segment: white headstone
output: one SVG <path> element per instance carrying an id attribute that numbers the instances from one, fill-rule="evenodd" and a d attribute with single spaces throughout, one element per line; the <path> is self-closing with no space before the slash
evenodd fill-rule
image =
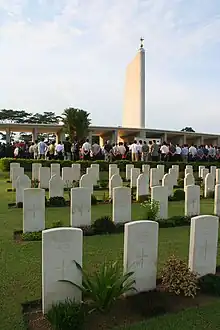
<path id="1" fill-rule="evenodd" d="M 156 289 L 157 266 L 158 248 L 158 223 L 154 221 L 135 221 L 125 225 L 124 236 L 124 272 L 134 272 L 133 278 L 135 279 L 135 284 L 134 286 L 137 292 L 142 292 Z"/>
<path id="2" fill-rule="evenodd" d="M 120 169 L 116 167 L 118 166 L 114 164 L 110 164 L 109 167 L 109 183 L 111 178 L 111 177 L 116 174 L 119 175 L 120 174 L 119 170 Z"/>
<path id="3" fill-rule="evenodd" d="M 132 188 L 137 186 L 137 179 L 140 174 L 140 169 L 138 168 L 132 168 L 131 171 L 131 180 L 130 187 Z"/>
<path id="4" fill-rule="evenodd" d="M 219 168 L 217 169 L 216 170 L 216 184 L 220 184 L 220 168 Z"/>
<path id="5" fill-rule="evenodd" d="M 157 165 L 158 172 L 159 180 L 163 180 L 162 179 L 164 175 L 164 165 L 160 164 Z"/>
<path id="6" fill-rule="evenodd" d="M 64 181 L 57 175 L 53 175 L 50 180 L 49 183 L 49 198 L 56 197 L 63 197 L 64 195 Z"/>
<path id="7" fill-rule="evenodd" d="M 123 182 L 119 174 L 114 174 L 111 178 L 109 182 L 109 198 L 112 198 L 113 190 L 113 189 L 117 187 L 121 187 L 123 186 Z"/>
<path id="8" fill-rule="evenodd" d="M 179 165 L 172 165 L 172 169 L 175 171 L 176 177 L 176 182 L 179 178 Z"/>
<path id="9" fill-rule="evenodd" d="M 167 219 L 168 217 L 168 188 L 165 186 L 156 186 L 151 188 L 151 200 L 153 201 L 159 202 L 159 209 L 157 217 L 160 219 Z"/>
<path id="10" fill-rule="evenodd" d="M 95 169 L 94 170 L 95 176 L 96 176 L 96 180 L 99 181 L 100 177 L 99 176 L 100 168 L 99 164 L 91 164 L 91 168 Z"/>
<path id="11" fill-rule="evenodd" d="M 142 167 L 142 173 L 148 176 L 149 178 L 150 176 L 150 165 L 146 164 L 143 164 Z"/>
<path id="12" fill-rule="evenodd" d="M 29 189 L 24 189 L 23 196 L 23 231 L 24 233 L 29 232 L 36 232 L 44 230 L 45 226 L 45 190 L 37 188 L 31 188 Z"/>
<path id="13" fill-rule="evenodd" d="M 203 215 L 201 216 L 193 217 L 191 220 L 190 236 L 189 259 L 189 268 L 193 271 L 199 274 L 199 276 L 203 276 L 207 274 L 216 274 L 216 263 L 217 253 L 218 237 L 219 219 L 217 216 L 207 215 Z"/>
<path id="14" fill-rule="evenodd" d="M 93 185 L 97 185 L 97 180 L 96 169 L 91 167 L 86 169 L 86 174 L 89 175 L 93 184 Z"/>
<path id="15" fill-rule="evenodd" d="M 149 195 L 149 180 L 148 176 L 143 173 L 139 175 L 137 179 L 137 183 L 136 198 L 137 202 L 139 200 L 141 196 L 144 196 Z"/>
<path id="16" fill-rule="evenodd" d="M 42 166 L 42 164 L 38 163 L 32 163 L 32 180 L 39 180 L 39 170 Z"/>
<path id="17" fill-rule="evenodd" d="M 64 183 L 66 189 L 67 188 L 72 188 L 74 184 L 75 181 L 78 181 L 74 179 L 76 178 L 75 177 L 74 168 L 70 167 L 63 167 L 62 170 L 62 179 Z"/>
<path id="18" fill-rule="evenodd" d="M 90 226 L 91 224 L 91 192 L 89 188 L 74 188 L 72 189 L 71 190 L 71 197 L 70 218 L 70 222 L 72 227 L 86 226 Z"/>
<path id="19" fill-rule="evenodd" d="M 186 169 L 193 169 L 193 166 L 191 165 L 186 165 Z"/>
<path id="20" fill-rule="evenodd" d="M 122 223 L 131 221 L 131 189 L 127 187 L 115 187 L 117 188 L 113 188 L 113 222 L 116 223 Z"/>
<path id="21" fill-rule="evenodd" d="M 48 167 L 41 167 L 39 170 L 39 187 L 43 189 L 47 189 L 49 188 L 50 172 L 50 168 Z"/>
<path id="22" fill-rule="evenodd" d="M 195 185 L 195 180 L 193 174 L 190 173 L 186 174 L 186 175 L 184 179 L 184 190 L 186 186 L 191 185 Z"/>
<path id="23" fill-rule="evenodd" d="M 210 166 L 210 175 L 211 173 L 215 181 L 216 177 L 216 166 Z"/>
<path id="24" fill-rule="evenodd" d="M 74 179 L 75 181 L 79 181 L 81 176 L 81 168 L 80 164 L 72 164 L 72 168 L 74 169 Z"/>
<path id="25" fill-rule="evenodd" d="M 42 305 L 43 313 L 46 314 L 51 309 L 52 305 L 61 302 L 63 302 L 68 299 L 75 300 L 76 302 L 80 302 L 82 298 L 81 291 L 72 284 L 65 282 L 61 282 L 62 280 L 66 280 L 81 286 L 82 280 L 82 273 L 76 268 L 75 260 L 82 267 L 83 234 L 81 229 L 75 228 L 56 228 L 43 231 L 42 236 Z"/>
<path id="26" fill-rule="evenodd" d="M 158 169 L 156 168 L 151 168 L 150 171 L 150 186 L 151 188 L 155 186 L 159 186 L 160 184 L 160 177 L 158 171 Z"/>
<path id="27" fill-rule="evenodd" d="M 162 186 L 166 186 L 168 189 L 168 196 L 173 196 L 173 179 L 172 175 L 168 174 L 165 174 L 162 180 Z"/>
<path id="28" fill-rule="evenodd" d="M 13 168 L 17 168 L 20 167 L 20 163 L 16 163 L 12 162 L 14 163 L 10 163 L 10 180 L 12 183 L 12 170 Z"/>
<path id="29" fill-rule="evenodd" d="M 52 163 L 51 166 L 51 178 L 54 174 L 55 175 L 60 177 L 60 164 Z"/>
<path id="30" fill-rule="evenodd" d="M 204 182 L 206 176 L 209 172 L 210 171 L 206 168 L 205 168 L 201 170 L 201 176 Z"/>
<path id="31" fill-rule="evenodd" d="M 205 169 L 205 166 L 199 166 L 199 175 L 198 173 L 200 179 L 201 177 L 202 179 L 202 170 Z"/>
<path id="32" fill-rule="evenodd" d="M 130 180 L 131 178 L 131 169 L 135 167 L 134 166 L 133 164 L 127 164 L 126 167 L 126 180 Z"/>
<path id="33" fill-rule="evenodd" d="M 209 194 L 214 192 L 215 186 L 215 182 L 214 178 L 211 173 L 208 173 L 205 178 L 204 185 L 204 196 L 205 198 L 209 197 Z"/>
<path id="34" fill-rule="evenodd" d="M 193 168 L 186 168 L 185 171 L 185 178 L 187 174 L 192 174 L 193 176 Z"/>
<path id="35" fill-rule="evenodd" d="M 93 181 L 91 175 L 85 174 L 83 175 L 82 176 L 79 182 L 79 187 L 82 188 L 88 188 L 90 190 L 90 194 L 93 194 Z"/>
<path id="36" fill-rule="evenodd" d="M 214 205 L 214 214 L 220 217 L 220 184 L 216 184 L 215 187 Z"/>
<path id="37" fill-rule="evenodd" d="M 31 188 L 31 181 L 27 175 L 22 175 L 18 177 L 16 181 L 16 204 L 20 203 L 21 201 L 23 204 L 23 195 L 24 189 L 29 188 Z"/>
<path id="38" fill-rule="evenodd" d="M 173 184 L 173 186 L 177 186 L 177 182 L 178 176 L 177 178 L 177 173 L 176 169 L 170 168 L 168 172 L 169 175 L 171 175 L 171 179 Z"/>
<path id="39" fill-rule="evenodd" d="M 200 186 L 195 185 L 185 186 L 185 216 L 190 216 L 199 215 L 200 213 Z"/>
<path id="40" fill-rule="evenodd" d="M 16 187 L 16 181 L 18 177 L 24 175 L 24 168 L 22 167 L 12 167 L 12 188 L 15 189 Z"/>

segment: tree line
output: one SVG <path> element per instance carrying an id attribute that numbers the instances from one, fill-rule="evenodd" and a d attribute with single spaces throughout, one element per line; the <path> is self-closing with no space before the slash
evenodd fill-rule
<path id="1" fill-rule="evenodd" d="M 72 142 L 75 140 L 82 141 L 88 134 L 88 130 L 91 122 L 90 115 L 87 111 L 81 109 L 75 108 L 68 108 L 63 111 L 61 116 L 56 115 L 55 112 L 32 113 L 22 110 L 4 109 L 0 110 L 0 123 L 9 123 L 32 124 L 64 124 L 63 131 L 68 134 Z M 28 140 L 33 136 L 22 132 L 20 134 L 20 138 Z M 6 139 L 6 135 L 4 133 L 0 132 L 3 141 Z M 14 133 L 11 133 L 11 137 L 13 140 Z M 45 135 L 44 133 L 41 137 Z"/>

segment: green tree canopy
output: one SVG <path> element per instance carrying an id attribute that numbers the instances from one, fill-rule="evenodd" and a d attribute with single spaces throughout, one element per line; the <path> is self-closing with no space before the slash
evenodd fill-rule
<path id="1" fill-rule="evenodd" d="M 195 132 L 195 130 L 191 127 L 186 127 L 181 130 L 183 132 Z"/>
<path id="2" fill-rule="evenodd" d="M 59 122 L 63 119 L 59 116 L 55 116 L 57 115 L 53 112 L 36 113 L 34 114 L 29 113 L 23 110 L 9 110 L 3 109 L 1 110 L 0 111 L 0 122 L 5 123 L 27 123 L 46 124 L 50 123 L 59 124 Z"/>
<path id="3" fill-rule="evenodd" d="M 88 132 L 89 126 L 91 122 L 92 121 L 88 118 L 90 114 L 86 111 L 81 109 L 75 108 L 68 108 L 64 110 L 63 115 L 63 121 L 65 128 L 66 133 L 68 133 L 71 140 L 72 142 L 75 136 L 79 142 L 84 139 L 88 134 Z"/>

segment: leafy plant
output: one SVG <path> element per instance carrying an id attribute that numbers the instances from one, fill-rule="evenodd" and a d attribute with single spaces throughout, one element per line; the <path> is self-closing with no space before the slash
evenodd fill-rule
<path id="1" fill-rule="evenodd" d="M 65 302 L 60 302 L 57 304 L 52 305 L 52 307 L 48 312 L 46 315 L 47 320 L 49 321 L 55 330 L 68 330 L 72 329 L 77 330 L 82 330 L 84 325 L 85 315 L 84 307 L 83 304 L 80 304 L 70 300 L 66 300 Z"/>
<path id="2" fill-rule="evenodd" d="M 180 188 L 184 188 L 184 179 L 183 178 L 179 178 L 178 181 L 178 187 Z"/>
<path id="3" fill-rule="evenodd" d="M 65 199 L 64 198 L 59 196 L 54 196 L 56 197 L 51 197 L 49 200 L 49 204 L 50 206 L 63 207 L 66 205 Z"/>
<path id="4" fill-rule="evenodd" d="M 199 286 L 201 290 L 202 293 L 209 294 L 217 296 L 220 296 L 220 277 L 216 275 L 212 274 L 208 274 L 200 278 L 199 279 Z"/>
<path id="5" fill-rule="evenodd" d="M 162 284 L 166 291 L 175 293 L 177 295 L 183 294 L 185 296 L 191 297 L 195 297 L 199 288 L 198 285 L 198 278 L 197 274 L 189 270 L 187 263 L 173 255 L 166 262 L 162 271 Z"/>
<path id="6" fill-rule="evenodd" d="M 150 200 L 152 201 L 146 201 L 142 203 L 141 202 L 141 206 L 144 210 L 144 215 L 143 215 L 145 220 L 151 220 L 155 221 L 157 218 L 158 213 L 160 208 L 159 202 L 154 200 Z"/>
<path id="7" fill-rule="evenodd" d="M 39 180 L 37 179 L 35 179 L 31 181 L 31 187 L 34 188 L 38 188 L 39 184 Z"/>
<path id="8" fill-rule="evenodd" d="M 54 221 L 52 224 L 52 228 L 56 228 L 61 227 L 63 226 L 63 222 L 59 220 L 58 221 Z"/>
<path id="9" fill-rule="evenodd" d="M 83 278 L 82 285 L 78 285 L 69 281 L 63 280 L 60 282 L 66 282 L 70 283 L 82 291 L 83 295 L 88 297 L 88 299 L 92 301 L 94 305 L 94 309 L 103 312 L 108 311 L 116 300 L 121 296 L 126 293 L 131 291 L 135 291 L 134 285 L 135 281 L 132 277 L 134 272 L 129 272 L 122 274 L 120 264 L 117 262 L 107 264 L 106 262 L 103 263 L 99 272 L 95 272 L 94 276 L 91 279 L 91 275 L 82 269 L 82 267 L 75 261 L 76 265 L 78 269 L 82 274 Z"/>
<path id="10" fill-rule="evenodd" d="M 37 232 L 23 233 L 22 236 L 22 240 L 25 241 L 41 241 L 42 239 L 42 232 L 40 231 L 41 232 Z"/>
<path id="11" fill-rule="evenodd" d="M 96 205 L 97 203 L 97 199 L 95 195 L 93 193 L 91 196 L 91 205 Z"/>
<path id="12" fill-rule="evenodd" d="M 173 196 L 171 196 L 169 197 L 169 201 L 180 201 L 185 200 L 185 194 L 184 190 L 180 189 L 176 189 L 178 190 L 175 190 Z"/>
<path id="13" fill-rule="evenodd" d="M 115 231 L 115 225 L 112 220 L 109 216 L 104 216 L 94 221 L 93 225 L 92 223 L 92 227 L 93 229 L 95 234 L 107 234 L 114 233 Z"/>
<path id="14" fill-rule="evenodd" d="M 108 180 L 101 180 L 99 183 L 101 188 L 107 188 L 108 186 Z"/>

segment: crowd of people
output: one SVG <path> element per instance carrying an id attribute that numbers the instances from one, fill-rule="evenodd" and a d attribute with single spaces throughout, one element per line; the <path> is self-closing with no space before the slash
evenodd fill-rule
<path id="1" fill-rule="evenodd" d="M 71 160 L 75 161 L 80 160 L 104 160 L 109 161 L 122 160 L 124 159 L 134 161 L 185 161 L 215 161 L 220 159 L 220 147 L 209 145 L 203 145 L 197 146 L 193 144 L 189 146 L 185 144 L 182 146 L 164 142 L 160 146 L 155 140 L 147 142 L 141 140 L 130 143 L 119 142 L 118 145 L 107 140 L 102 148 L 98 143 L 90 144 L 88 139 L 82 144 L 76 141 L 72 144 L 67 136 L 65 142 L 46 141 L 43 139 L 30 143 L 16 142 L 11 145 L 0 144 L 0 157 L 28 158 L 33 159 L 46 159 L 51 160 L 55 159 L 62 160 Z"/>

